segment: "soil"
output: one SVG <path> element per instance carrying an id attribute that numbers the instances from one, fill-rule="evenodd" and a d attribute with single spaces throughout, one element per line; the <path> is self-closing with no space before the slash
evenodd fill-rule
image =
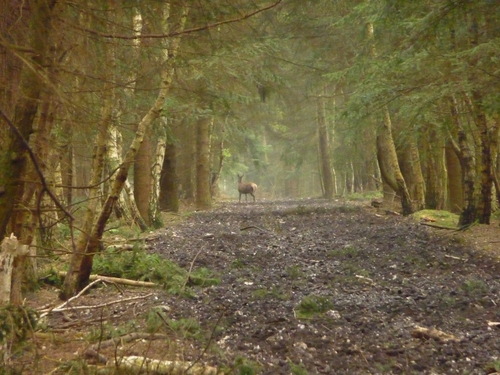
<path id="1" fill-rule="evenodd" d="M 245 203 L 224 203 L 214 210 L 194 214 L 177 224 L 150 234 L 147 240 L 148 250 L 175 261 L 187 269 L 206 267 L 220 277 L 220 283 L 205 288 L 194 288 L 191 296 L 172 295 L 160 289 L 144 289 L 110 285 L 93 289 L 73 302 L 71 306 L 90 306 L 82 309 L 49 314 L 45 321 L 46 331 L 35 334 L 36 358 L 32 349 L 15 359 L 13 366 L 25 374 L 47 373 L 60 366 L 54 373 L 76 373 L 87 364 L 98 363 L 97 351 L 103 360 L 113 361 L 121 355 L 139 355 L 151 358 L 195 361 L 237 374 L 482 374 L 500 371 L 500 241 L 499 224 L 473 227 L 471 231 L 461 232 L 432 228 L 383 210 L 373 208 L 366 202 L 327 201 L 312 200 Z M 146 317 L 153 307 L 161 309 L 163 318 L 198 322 L 201 328 L 186 328 L 182 335 L 173 329 L 161 331 L 166 337 L 146 337 L 106 347 L 88 343 L 91 337 L 97 342 L 109 326 L 120 327 L 126 333 L 127 324 L 144 333 Z M 55 289 L 44 289 L 29 301 L 40 310 L 43 304 L 58 305 Z M 417 331 L 417 327 L 435 331 Z M 110 301 L 118 303 L 101 307 Z"/>

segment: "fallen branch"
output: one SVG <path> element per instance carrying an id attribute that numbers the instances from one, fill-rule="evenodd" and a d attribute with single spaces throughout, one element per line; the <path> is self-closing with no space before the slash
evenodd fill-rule
<path id="1" fill-rule="evenodd" d="M 437 225 L 438 224 L 433 224 L 425 222 L 420 222 L 420 226 L 421 225 L 432 227 L 438 229 L 443 229 L 447 230 L 458 231 L 462 229 L 460 228 L 452 227 Z"/>
<path id="2" fill-rule="evenodd" d="M 429 339 L 434 339 L 443 342 L 457 342 L 462 341 L 455 336 L 433 328 L 427 328 L 419 326 L 415 326 L 415 327 L 411 333 L 412 336 L 416 338 Z"/>
<path id="3" fill-rule="evenodd" d="M 240 231 L 242 231 L 250 229 L 256 229 L 262 231 L 260 232 L 269 233 L 273 233 L 263 228 L 257 226 L 251 225 L 249 226 L 245 226 L 247 227 L 240 228 Z"/>
<path id="4" fill-rule="evenodd" d="M 355 277 L 362 280 L 367 281 L 369 283 L 374 285 L 375 284 L 374 280 L 368 277 L 356 274 L 355 273 Z"/>
<path id="5" fill-rule="evenodd" d="M 464 262 L 468 260 L 465 258 L 463 258 L 455 256 L 445 254 L 444 257 L 449 258 L 456 260 L 464 261 Z"/>
<path id="6" fill-rule="evenodd" d="M 108 302 L 96 305 L 77 306 L 69 307 L 58 308 L 54 308 L 51 312 L 58 312 L 78 310 L 93 309 L 105 307 L 110 306 L 115 304 L 127 302 L 140 299 L 144 299 L 149 297 L 153 295 L 153 293 L 151 293 L 141 296 L 137 296 L 123 299 L 115 300 Z"/>
<path id="7" fill-rule="evenodd" d="M 125 285 L 141 287 L 159 287 L 159 284 L 152 282 L 141 281 L 129 279 L 106 276 L 92 274 L 94 275 L 90 275 L 89 280 L 99 280 L 112 283 L 116 283 Z M 58 273 L 59 276 L 64 277 L 66 276 L 66 272 L 60 270 Z"/>
<path id="8" fill-rule="evenodd" d="M 84 288 L 76 295 L 72 297 L 60 305 L 54 308 L 50 308 L 42 310 L 40 310 L 41 314 L 40 316 L 41 318 L 49 314 L 50 312 L 55 311 L 64 311 L 60 309 L 62 309 L 68 304 L 73 301 L 80 297 L 82 295 L 89 289 L 94 285 L 103 280 L 99 279 L 96 280 L 89 284 Z"/>
<path id="9" fill-rule="evenodd" d="M 194 365 L 190 362 L 186 361 L 181 361 L 157 360 L 140 356 L 128 356 L 126 357 L 122 357 L 119 367 L 132 371 L 137 374 L 142 373 L 162 375 L 210 375 L 216 375 L 219 373 L 217 368 L 211 366 L 199 364 Z"/>
<path id="10" fill-rule="evenodd" d="M 117 337 L 94 344 L 83 353 L 86 358 L 93 358 L 99 363 L 105 364 L 108 363 L 108 358 L 101 353 L 100 354 L 100 350 L 109 347 L 114 346 L 135 340 L 141 339 L 142 340 L 164 340 L 168 339 L 168 336 L 163 334 L 157 334 L 143 333 L 137 332 L 135 333 L 127 334 L 123 336 Z"/>

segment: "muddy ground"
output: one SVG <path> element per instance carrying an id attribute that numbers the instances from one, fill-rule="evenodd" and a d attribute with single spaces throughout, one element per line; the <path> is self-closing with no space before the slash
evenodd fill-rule
<path id="1" fill-rule="evenodd" d="M 95 306 L 113 300 L 123 301 L 106 307 L 67 311 L 63 314 L 50 314 L 47 323 L 51 338 L 38 334 L 37 366 L 34 371 L 25 355 L 23 367 L 35 373 L 46 373 L 56 365 L 60 366 L 59 373 L 64 373 L 61 362 L 74 371 L 88 363 L 98 363 L 98 357 L 89 355 L 88 331 L 99 334 L 104 325 L 134 324 L 136 331 L 141 331 L 146 314 L 154 307 L 160 308 L 169 319 L 189 318 L 200 323 L 202 334 L 181 337 L 175 332 L 165 331 L 169 338 L 133 340 L 98 350 L 105 360 L 111 361 L 123 354 L 144 355 L 152 358 L 193 360 L 238 374 L 484 374 L 500 371 L 500 264 L 495 244 L 500 240 L 497 230 L 486 242 L 491 246 L 487 253 L 474 249 L 461 233 L 430 228 L 410 219 L 387 214 L 364 203 L 351 203 L 340 201 L 307 200 L 293 201 L 245 203 L 225 203 L 213 211 L 194 214 L 182 223 L 153 233 L 147 241 L 149 250 L 171 259 L 188 269 L 202 267 L 213 270 L 220 279 L 220 284 L 195 290 L 191 297 L 172 296 L 163 291 L 109 286 L 93 290 L 76 300 L 73 305 Z M 417 331 L 418 327 L 442 331 Z"/>

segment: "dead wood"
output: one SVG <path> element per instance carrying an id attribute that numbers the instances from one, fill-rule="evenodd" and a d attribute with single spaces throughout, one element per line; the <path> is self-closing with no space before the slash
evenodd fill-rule
<path id="1" fill-rule="evenodd" d="M 459 231 L 461 229 L 459 228 L 455 228 L 446 226 L 436 225 L 438 224 L 433 224 L 425 222 L 420 222 L 420 226 L 421 225 L 432 227 L 438 229 L 442 229 L 455 231 Z"/>
<path id="2" fill-rule="evenodd" d="M 439 330 L 434 328 L 427 328 L 419 326 L 415 326 L 415 327 L 411 333 L 412 336 L 416 338 L 429 339 L 434 339 L 443 342 L 458 342 L 462 340 L 453 335 Z"/>
<path id="3" fill-rule="evenodd" d="M 200 364 L 194 364 L 190 362 L 176 360 L 172 361 L 166 360 L 158 360 L 140 356 L 127 356 L 121 358 L 120 367 L 133 371 L 138 371 L 134 373 L 143 373 L 163 375 L 161 374 L 170 375 L 216 375 L 220 373 L 217 368 L 211 366 Z"/>
<path id="4" fill-rule="evenodd" d="M 92 274 L 94 275 L 90 275 L 89 280 L 93 281 L 100 280 L 106 282 L 115 283 L 132 286 L 143 287 L 159 287 L 159 285 L 153 282 L 148 282 L 121 278 Z M 61 271 L 57 273 L 60 277 L 65 277 L 67 272 Z"/>
<path id="5" fill-rule="evenodd" d="M 101 350 L 110 347 L 122 345 L 122 344 L 136 340 L 164 340 L 168 339 L 168 336 L 163 334 L 156 334 L 136 332 L 117 337 L 97 343 L 93 345 L 89 348 L 84 351 L 83 355 L 87 358 L 93 358 L 99 363 L 105 364 L 109 362 L 108 358 L 99 351 Z"/>
<path id="6" fill-rule="evenodd" d="M 144 299 L 149 297 L 154 294 L 150 293 L 142 296 L 136 296 L 128 298 L 110 301 L 108 302 L 96 305 L 75 306 L 69 307 L 59 308 L 55 308 L 50 312 L 61 312 L 71 310 L 78 310 L 93 309 L 105 307 L 120 303 L 128 302 L 140 299 Z"/>

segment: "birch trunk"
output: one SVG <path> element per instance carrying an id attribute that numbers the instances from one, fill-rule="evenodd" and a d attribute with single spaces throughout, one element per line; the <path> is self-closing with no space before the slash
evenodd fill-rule
<path id="1" fill-rule="evenodd" d="M 147 224 L 143 219 L 137 207 L 132 188 L 128 180 L 125 180 L 123 190 L 119 196 L 116 207 L 125 218 L 136 224 L 143 231 L 147 229 Z M 109 134 L 107 148 L 107 158 L 109 166 L 109 170 L 112 171 L 118 170 L 123 161 L 121 156 L 122 152 L 122 137 L 114 123 L 111 123 L 109 129 Z"/>
<path id="2" fill-rule="evenodd" d="M 160 215 L 159 207 L 160 185 L 162 169 L 165 157 L 167 144 L 167 119 L 161 116 L 160 120 L 159 133 L 155 154 L 154 163 L 151 169 L 152 171 L 152 190 L 149 211 L 149 215 L 153 223 L 159 223 L 160 218 L 159 213 Z"/>
<path id="3" fill-rule="evenodd" d="M 180 36 L 170 39 L 170 46 L 164 50 L 164 67 L 161 73 L 161 84 L 158 95 L 153 105 L 139 123 L 136 130 L 135 136 L 130 146 L 125 155 L 124 159 L 113 180 L 110 193 L 106 199 L 96 221 L 93 225 L 89 234 L 85 245 L 77 248 L 73 255 L 67 275 L 64 281 L 63 289 L 61 295 L 62 298 L 69 298 L 84 287 L 88 282 L 92 267 L 94 254 L 98 252 L 100 243 L 108 220 L 127 180 L 128 173 L 146 133 L 155 119 L 159 117 L 166 99 L 173 77 L 174 68 L 171 60 L 176 56 L 180 43 Z M 188 10 L 188 6 L 184 3 L 180 16 L 177 31 L 181 31 L 184 27 L 187 18 Z"/>

